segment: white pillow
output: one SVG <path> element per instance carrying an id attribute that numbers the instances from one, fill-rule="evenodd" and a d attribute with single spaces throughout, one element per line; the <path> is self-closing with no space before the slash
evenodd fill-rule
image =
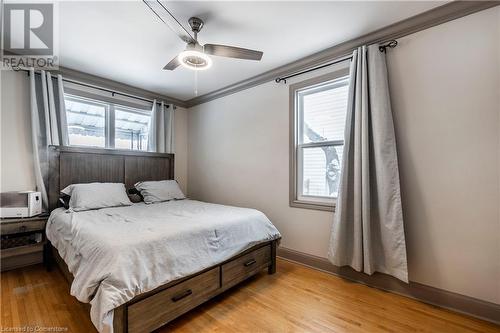
<path id="1" fill-rule="evenodd" d="M 185 196 L 179 187 L 177 181 L 173 180 L 164 180 L 162 181 L 151 181 L 139 182 L 135 184 L 136 189 L 139 190 L 142 196 L 145 203 L 149 204 L 151 203 L 167 201 L 175 199 L 185 199 Z"/>
<path id="2" fill-rule="evenodd" d="M 132 205 L 132 203 L 128 197 L 123 183 L 89 183 L 87 184 L 74 184 L 70 185 L 61 191 L 61 192 L 71 197 L 69 201 L 69 208 L 75 211 L 80 211 L 103 208 L 109 207 L 128 206 Z"/>

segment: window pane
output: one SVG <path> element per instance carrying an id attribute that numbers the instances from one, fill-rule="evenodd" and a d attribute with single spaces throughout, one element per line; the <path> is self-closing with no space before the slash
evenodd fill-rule
<path id="1" fill-rule="evenodd" d="M 98 103 L 91 102 L 84 99 L 70 98 L 66 98 L 65 100 L 67 116 L 69 144 L 83 146 L 105 147 L 105 125 L 106 105 Z"/>
<path id="2" fill-rule="evenodd" d="M 343 146 L 324 146 L 326 147 L 302 148 L 302 195 L 309 196 L 319 196 L 336 198 L 338 194 L 338 187 L 340 179 L 341 162 L 342 160 Z"/>
<path id="3" fill-rule="evenodd" d="M 348 84 L 348 78 L 325 85 L 301 91 L 299 94 L 300 104 L 302 109 L 301 112 L 303 117 L 302 134 L 302 143 L 340 140 L 344 140 L 344 130 L 347 106 Z"/>
<path id="4" fill-rule="evenodd" d="M 140 110 L 126 109 L 117 107 L 115 110 L 115 149 L 124 149 L 147 150 L 148 123 L 151 116 Z"/>

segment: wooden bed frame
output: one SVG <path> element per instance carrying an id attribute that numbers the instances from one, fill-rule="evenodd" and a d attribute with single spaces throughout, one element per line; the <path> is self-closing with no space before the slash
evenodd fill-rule
<path id="1" fill-rule="evenodd" d="M 217 265 L 208 268 L 189 276 L 168 283 L 148 292 L 139 295 L 114 310 L 114 332 L 119 333 L 125 332 L 134 333 L 153 331 L 208 300 L 267 268 L 269 274 L 274 274 L 276 270 L 276 250 L 279 239 L 257 245 Z M 130 189 L 137 181 L 174 179 L 174 155 L 170 154 L 102 149 L 50 146 L 49 153 L 49 187 L 48 191 L 49 209 L 52 210 L 58 207 L 60 190 L 70 184 L 96 182 L 122 182 Z M 45 258 L 49 268 L 54 261 L 70 284 L 73 277 L 64 261 L 59 255 L 57 250 L 48 243 L 45 250 Z"/>

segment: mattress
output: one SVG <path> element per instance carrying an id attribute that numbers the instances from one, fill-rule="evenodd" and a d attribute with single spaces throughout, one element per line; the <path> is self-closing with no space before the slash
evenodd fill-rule
<path id="1" fill-rule="evenodd" d="M 195 273 L 220 263 L 257 244 L 280 238 L 280 233 L 263 213 L 257 210 L 212 204 L 187 199 L 148 205 L 140 202 L 131 206 L 111 208 L 79 212 L 73 212 L 60 208 L 53 211 L 47 223 L 46 231 L 47 237 L 66 263 L 74 278 L 70 293 L 80 301 L 91 304 L 91 320 L 100 332 L 113 332 L 113 310 L 136 296 L 169 282 Z"/>

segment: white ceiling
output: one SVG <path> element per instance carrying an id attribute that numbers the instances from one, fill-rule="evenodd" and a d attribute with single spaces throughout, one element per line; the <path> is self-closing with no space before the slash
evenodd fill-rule
<path id="1" fill-rule="evenodd" d="M 206 24 L 199 36 L 200 42 L 232 45 L 260 50 L 265 53 L 261 62 L 213 57 L 213 67 L 206 71 L 198 72 L 198 95 L 204 94 L 293 61 L 303 57 L 443 4 L 435 1 L 360 2 L 356 1 L 344 2 L 331 1 L 323 2 L 298 1 L 290 2 L 239 1 L 235 2 L 169 2 L 163 2 L 186 28 L 188 17 L 197 16 L 205 20 Z M 59 3 L 59 32 L 60 64 L 65 67 L 95 75 L 184 100 L 195 97 L 195 72 L 180 67 L 174 71 L 165 71 L 161 68 L 184 48 L 184 44 L 171 30 L 155 17 L 142 1 L 67 1 Z"/>

